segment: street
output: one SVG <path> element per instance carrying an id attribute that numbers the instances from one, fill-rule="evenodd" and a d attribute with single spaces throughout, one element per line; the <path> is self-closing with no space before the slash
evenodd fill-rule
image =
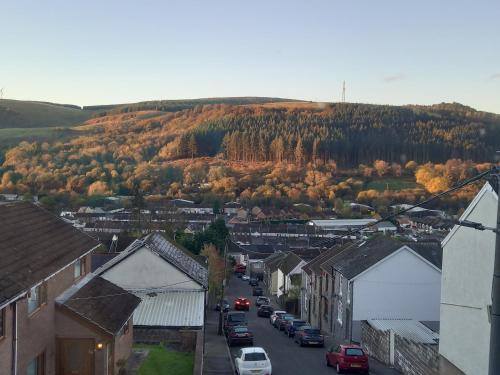
<path id="1" fill-rule="evenodd" d="M 238 297 L 247 297 L 251 302 L 250 310 L 247 314 L 249 329 L 254 333 L 254 346 L 264 347 L 270 358 L 273 368 L 273 374 L 284 374 L 288 375 L 297 374 L 313 374 L 317 375 L 326 374 L 331 375 L 336 373 L 334 369 L 326 366 L 325 355 L 329 341 L 325 337 L 325 348 L 311 347 L 301 347 L 283 333 L 274 328 L 269 322 L 269 318 L 258 317 L 255 302 L 257 297 L 253 297 L 251 288 L 246 281 L 232 277 L 229 283 L 226 294 L 228 300 L 232 309 L 234 299 Z M 370 359 L 371 374 L 376 375 L 396 375 L 400 372 L 388 368 L 372 359 Z M 235 346 L 230 349 L 233 356 L 237 353 L 239 347 Z"/>

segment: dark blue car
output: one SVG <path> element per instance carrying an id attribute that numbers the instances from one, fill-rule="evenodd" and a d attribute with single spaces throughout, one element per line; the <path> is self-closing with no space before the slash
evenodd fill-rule
<path id="1" fill-rule="evenodd" d="M 313 328 L 309 326 L 302 326 L 296 330 L 295 334 L 294 341 L 298 343 L 300 346 L 311 345 L 323 347 L 324 345 L 324 336 L 321 334 L 319 329 Z"/>
<path id="2" fill-rule="evenodd" d="M 299 327 L 307 325 L 307 322 L 303 320 L 298 319 L 294 319 L 292 320 L 287 322 L 287 323 L 284 328 L 284 333 L 289 337 L 294 337 L 296 331 Z"/>

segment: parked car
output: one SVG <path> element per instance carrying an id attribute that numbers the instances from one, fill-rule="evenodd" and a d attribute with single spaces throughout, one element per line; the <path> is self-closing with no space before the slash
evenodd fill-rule
<path id="1" fill-rule="evenodd" d="M 224 316 L 224 326 L 223 324 L 224 333 L 227 335 L 231 327 L 236 326 L 240 326 L 247 325 L 247 318 L 245 313 L 241 312 L 231 311 L 233 312 L 227 312 Z"/>
<path id="2" fill-rule="evenodd" d="M 280 316 L 287 313 L 286 311 L 282 310 L 277 310 L 273 312 L 273 313 L 270 317 L 270 324 L 274 325 L 275 320 Z"/>
<path id="3" fill-rule="evenodd" d="M 263 289 L 260 287 L 254 287 L 252 291 L 252 295 L 255 296 L 262 296 L 263 294 Z"/>
<path id="4" fill-rule="evenodd" d="M 339 374 L 346 370 L 359 372 L 369 374 L 369 362 L 368 357 L 359 345 L 337 345 L 329 349 L 326 354 L 326 362 L 327 366 L 334 366 Z"/>
<path id="5" fill-rule="evenodd" d="M 240 297 L 236 299 L 234 303 L 234 310 L 245 310 L 249 311 L 250 307 L 250 301 L 246 298 Z"/>
<path id="6" fill-rule="evenodd" d="M 308 325 L 306 321 L 298 319 L 295 319 L 287 321 L 284 327 L 284 332 L 288 337 L 292 337 L 295 335 L 295 331 L 300 327 L 303 326 Z"/>
<path id="7" fill-rule="evenodd" d="M 239 278 L 243 279 L 243 275 L 244 277 L 245 275 L 241 273 L 236 273 L 236 277 Z"/>
<path id="8" fill-rule="evenodd" d="M 252 375 L 259 374 L 266 375 L 264 374 L 272 375 L 272 367 L 271 362 L 267 354 L 263 348 L 257 347 L 250 347 L 246 348 L 243 348 L 239 350 L 235 357 L 235 367 L 237 375 Z"/>
<path id="9" fill-rule="evenodd" d="M 222 302 L 223 310 L 224 312 L 229 311 L 230 307 L 229 303 L 227 299 L 224 299 Z M 219 301 L 216 305 L 216 311 L 220 311 L 221 309 L 221 304 Z"/>
<path id="10" fill-rule="evenodd" d="M 257 286 L 259 285 L 258 280 L 259 279 L 254 278 L 250 278 L 249 281 L 249 285 L 252 286 Z"/>
<path id="11" fill-rule="evenodd" d="M 255 305 L 258 306 L 265 305 L 269 305 L 270 303 L 270 299 L 267 297 L 263 296 L 259 296 L 256 300 Z"/>
<path id="12" fill-rule="evenodd" d="M 323 347 L 324 345 L 324 337 L 321 333 L 319 329 L 308 326 L 302 326 L 297 329 L 295 333 L 294 340 L 297 343 L 301 346 L 309 345 L 313 345 Z"/>
<path id="13" fill-rule="evenodd" d="M 273 311 L 273 310 L 272 306 L 268 305 L 260 305 L 257 311 L 257 315 L 260 317 L 269 317 L 272 315 Z"/>
<path id="14" fill-rule="evenodd" d="M 240 273 L 244 274 L 246 271 L 246 265 L 240 264 L 236 264 L 234 270 L 235 273 Z"/>
<path id="15" fill-rule="evenodd" d="M 280 331 L 284 330 L 284 328 L 288 321 L 295 319 L 295 316 L 291 314 L 283 314 L 275 320 L 274 326 Z"/>
<path id="16" fill-rule="evenodd" d="M 241 277 L 243 281 L 248 281 L 250 278 L 250 276 L 243 274 Z"/>
<path id="17" fill-rule="evenodd" d="M 247 326 L 234 326 L 229 329 L 228 336 L 228 346 L 232 346 L 236 344 L 247 344 L 253 347 L 253 335 L 250 331 Z"/>

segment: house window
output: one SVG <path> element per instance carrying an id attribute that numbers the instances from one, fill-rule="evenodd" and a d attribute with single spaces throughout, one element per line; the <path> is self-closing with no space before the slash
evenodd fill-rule
<path id="1" fill-rule="evenodd" d="M 77 279 L 81 277 L 81 276 L 85 274 L 85 259 L 83 258 L 79 258 L 74 264 L 74 278 Z"/>
<path id="2" fill-rule="evenodd" d="M 45 375 L 45 352 L 43 352 L 31 361 L 29 363 L 27 369 L 27 375 Z"/>
<path id="3" fill-rule="evenodd" d="M 342 288 L 343 290 L 342 283 L 342 277 L 339 277 L 339 296 L 342 296 Z"/>
<path id="4" fill-rule="evenodd" d="M 343 309 L 343 305 L 342 300 L 339 300 L 338 303 L 338 312 L 337 321 L 338 321 L 340 325 L 342 325 Z"/>
<path id="5" fill-rule="evenodd" d="M 28 314 L 31 315 L 41 307 L 47 300 L 47 288 L 45 283 L 43 283 L 31 289 L 28 295 Z"/>
<path id="6" fill-rule="evenodd" d="M 5 309 L 1 309 L 0 312 L 0 339 L 5 336 Z"/>
<path id="7" fill-rule="evenodd" d="M 350 291 L 350 284 L 348 281 L 347 286 L 347 304 L 350 304 L 351 300 Z"/>
<path id="8" fill-rule="evenodd" d="M 329 276 L 330 275 L 326 274 L 326 290 L 328 293 L 329 289 Z"/>
<path id="9" fill-rule="evenodd" d="M 326 320 L 328 320 L 328 304 L 329 302 L 327 298 L 325 298 L 324 301 L 323 310 L 323 314 Z"/>

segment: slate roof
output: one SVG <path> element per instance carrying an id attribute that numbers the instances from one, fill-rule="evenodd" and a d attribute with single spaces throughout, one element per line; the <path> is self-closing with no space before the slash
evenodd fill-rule
<path id="1" fill-rule="evenodd" d="M 272 271 L 273 271 L 277 270 L 279 265 L 284 258 L 288 254 L 284 253 L 279 252 L 281 253 L 275 253 L 263 260 L 265 267 Z"/>
<path id="2" fill-rule="evenodd" d="M 23 202 L 0 204 L 0 306 L 9 301 L 87 253 L 99 245 L 97 241 L 85 234 L 51 213 L 31 203 Z"/>
<path id="3" fill-rule="evenodd" d="M 285 275 L 289 274 L 302 260 L 301 258 L 292 252 L 290 252 L 282 259 L 278 267 Z"/>
<path id="4" fill-rule="evenodd" d="M 443 254 L 441 245 L 439 241 L 428 240 L 430 241 L 424 241 L 412 242 L 404 243 L 418 254 L 440 269 L 442 269 L 442 258 Z"/>
<path id="5" fill-rule="evenodd" d="M 117 334 L 131 316 L 141 301 L 141 299 L 133 294 L 128 292 L 116 285 L 98 276 L 94 277 L 68 298 L 60 303 L 74 313 L 104 330 L 113 335 Z"/>
<path id="6" fill-rule="evenodd" d="M 185 273 L 199 283 L 205 287 L 208 287 L 208 269 L 192 254 L 173 244 L 162 235 L 156 232 L 153 232 L 147 236 L 144 240 L 145 245 L 159 255 L 164 259 Z"/>
<path id="7" fill-rule="evenodd" d="M 399 249 L 404 245 L 402 242 L 386 236 L 380 235 L 363 242 L 350 245 L 332 259 L 334 269 L 344 275 L 347 279 L 351 279 L 372 266 Z"/>

